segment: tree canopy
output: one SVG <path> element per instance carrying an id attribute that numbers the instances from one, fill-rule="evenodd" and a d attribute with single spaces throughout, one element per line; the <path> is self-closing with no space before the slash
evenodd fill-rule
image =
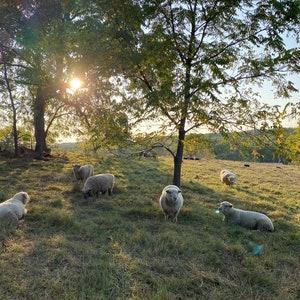
<path id="1" fill-rule="evenodd" d="M 241 130 L 247 126 L 263 129 L 271 125 L 266 121 L 272 119 L 274 112 L 273 108 L 258 101 L 258 96 L 250 87 L 255 84 L 259 86 L 266 80 L 272 81 L 279 96 L 286 97 L 297 90 L 293 83 L 285 79 L 288 72 L 299 72 L 300 48 L 287 48 L 284 41 L 284 35 L 292 36 L 295 40 L 299 40 L 299 1 L 204 1 L 190 0 L 182 1 L 168 0 L 166 1 L 132 1 L 129 6 L 127 2 L 114 11 L 99 2 L 99 7 L 104 15 L 104 19 L 110 26 L 117 25 L 111 30 L 117 46 L 111 54 L 114 64 L 118 63 L 122 66 L 121 70 L 115 69 L 128 81 L 129 101 L 133 116 L 137 118 L 141 117 L 156 118 L 163 117 L 169 127 L 177 132 L 178 144 L 174 155 L 174 184 L 180 185 L 181 166 L 185 135 L 193 129 L 203 126 L 215 132 L 220 132 L 225 135 L 232 130 Z M 118 2 L 112 0 L 112 7 Z"/>
<path id="2" fill-rule="evenodd" d="M 16 42 L 18 61 L 23 64 L 19 72 L 21 84 L 30 90 L 32 96 L 31 105 L 34 122 L 37 149 L 40 153 L 47 148 L 46 143 L 47 130 L 45 120 L 51 125 L 54 117 L 64 115 L 61 121 L 71 120 L 76 129 L 89 135 L 96 147 L 107 146 L 128 139 L 132 133 L 133 126 L 144 120 L 157 120 L 165 132 L 178 136 L 176 151 L 170 151 L 174 158 L 174 170 L 173 183 L 180 187 L 181 167 L 186 134 L 200 127 L 227 136 L 232 131 L 253 129 L 262 131 L 274 126 L 281 126 L 277 109 L 260 101 L 258 93 L 254 91 L 253 86 L 259 87 L 266 81 L 272 82 L 278 96 L 287 98 L 298 89 L 286 76 L 300 71 L 300 47 L 289 48 L 285 43 L 285 36 L 299 42 L 300 1 L 278 1 L 180 0 L 140 0 L 112 1 L 72 0 L 60 1 L 39 0 L 23 2 L 18 5 L 5 0 L 1 6 L 1 15 L 8 11 L 10 16 L 3 19 L 0 24 Z M 84 83 L 83 88 L 71 95 L 67 93 L 67 80 L 74 75 L 79 76 Z M 283 108 L 282 117 L 286 114 Z"/>

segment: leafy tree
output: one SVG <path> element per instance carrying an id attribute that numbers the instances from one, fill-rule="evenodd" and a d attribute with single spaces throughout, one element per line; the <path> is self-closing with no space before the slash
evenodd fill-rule
<path id="1" fill-rule="evenodd" d="M 14 144 L 14 152 L 16 157 L 19 156 L 18 136 L 17 123 L 17 110 L 14 98 L 13 91 L 13 84 L 10 79 L 10 69 L 13 73 L 12 67 L 11 69 L 12 62 L 14 55 L 12 49 L 11 42 L 8 37 L 6 32 L 3 29 L 0 33 L 0 56 L 1 60 L 0 63 L 3 68 L 2 76 L 3 80 L 2 82 L 6 92 L 7 92 L 10 101 L 10 105 L 12 112 L 12 129 Z"/>
<path id="2" fill-rule="evenodd" d="M 298 125 L 294 133 L 289 135 L 286 139 L 286 146 L 289 151 L 288 152 L 286 155 L 287 158 L 296 163 L 299 163 L 300 161 L 300 121 L 298 121 Z"/>
<path id="3" fill-rule="evenodd" d="M 276 88 L 278 95 L 288 97 L 290 93 L 297 90 L 292 82 L 285 79 L 287 72 L 298 72 L 300 53 L 298 48 L 287 49 L 283 36 L 288 34 L 295 39 L 299 38 L 299 1 L 239 1 L 217 0 L 200 1 L 196 0 L 151 0 L 149 1 L 126 1 L 122 4 L 118 1 L 110 1 L 108 6 L 105 1 L 96 1 L 109 34 L 106 39 L 112 40 L 113 46 L 107 50 L 106 60 L 111 62 L 115 72 L 124 75 L 131 96 L 128 106 L 133 117 L 150 119 L 162 117 L 169 128 L 177 131 L 177 147 L 173 154 L 174 160 L 174 169 L 173 184 L 180 186 L 181 168 L 185 137 L 187 133 L 196 128 L 203 126 L 214 132 L 219 132 L 226 135 L 231 131 L 255 124 L 257 130 L 266 128 L 265 120 L 272 115 L 272 108 L 255 101 L 259 97 L 248 87 L 255 84 L 259 86 L 266 80 L 270 80 Z"/>
<path id="4" fill-rule="evenodd" d="M 113 102 L 109 104 L 103 105 L 103 103 L 99 103 L 95 105 L 94 109 L 92 109 L 91 102 L 88 103 L 86 107 L 87 108 L 85 112 L 82 112 L 82 106 L 80 105 L 81 112 L 77 111 L 77 114 L 82 116 L 78 119 L 81 130 L 79 130 L 81 134 L 83 133 L 88 136 L 91 144 L 94 150 L 106 148 L 105 149 L 113 150 L 117 146 L 123 146 L 130 137 L 130 127 L 128 123 L 128 118 L 126 114 L 122 112 L 118 104 Z"/>
<path id="5" fill-rule="evenodd" d="M 74 113 L 73 120 L 74 134 L 78 136 L 83 136 L 88 137 L 91 147 L 95 150 L 102 148 L 105 148 L 111 150 L 117 146 L 124 145 L 131 134 L 131 127 L 128 120 L 128 117 L 125 111 L 123 103 L 118 98 L 113 85 L 108 79 L 103 76 L 100 71 L 91 69 L 85 73 L 81 75 L 81 79 L 84 85 L 83 87 L 68 97 L 69 98 L 68 105 L 73 109 Z"/>
<path id="6" fill-rule="evenodd" d="M 76 18 L 77 9 L 75 5 L 76 1 L 58 1 L 41 0 L 37 1 L 25 1 L 20 3 L 8 1 L 2 2 L 0 15 L 4 17 L 0 22 L 1 27 L 5 28 L 9 35 L 14 41 L 14 50 L 17 55 L 15 60 L 18 64 L 18 79 L 19 88 L 24 90 L 26 88 L 30 91 L 31 97 L 26 100 L 30 106 L 33 119 L 34 133 L 36 141 L 35 151 L 41 156 L 49 151 L 47 146 L 46 139 L 49 134 L 49 129 L 59 117 L 66 116 L 67 107 L 66 104 L 66 85 L 67 79 L 71 76 L 72 60 L 70 57 L 70 53 L 72 46 L 70 42 L 72 29 L 72 18 Z M 62 131 L 63 127 L 56 123 L 58 130 Z"/>
<path id="7" fill-rule="evenodd" d="M 48 103 L 56 99 L 56 108 L 62 107 L 58 101 L 62 99 L 64 90 L 63 81 L 64 56 L 66 56 L 67 48 L 67 36 L 64 28 L 68 14 L 64 15 L 63 7 L 64 2 L 44 0 L 46 1 L 39 1 L 23 12 L 29 16 L 25 18 L 26 25 L 23 29 L 22 35 L 18 38 L 22 47 L 24 60 L 27 60 L 27 68 L 21 73 L 23 81 L 28 83 L 31 91 L 34 96 L 32 103 L 32 108 L 34 119 L 36 146 L 35 150 L 42 156 L 45 151 L 48 151 L 46 141 L 47 132 L 45 121 L 45 115 Z"/>
<path id="8" fill-rule="evenodd" d="M 283 127 L 282 123 L 285 118 L 291 114 L 290 108 L 290 104 L 288 104 L 281 110 L 279 106 L 273 106 L 271 110 L 271 116 L 263 122 L 261 124 L 260 130 L 256 130 L 256 124 L 253 125 L 253 129 L 250 135 L 248 131 L 235 133 L 233 140 L 237 143 L 240 142 L 239 137 L 243 136 L 243 143 L 248 147 L 252 144 L 252 154 L 254 158 L 258 158 L 267 161 L 274 161 L 286 163 L 291 160 L 291 156 L 293 156 L 292 150 L 289 146 L 287 141 L 291 133 L 291 129 Z M 267 123 L 269 122 L 271 126 Z"/>
<path id="9" fill-rule="evenodd" d="M 197 134 L 193 133 L 187 135 L 185 141 L 185 149 L 184 154 L 185 152 L 188 157 L 191 157 L 212 156 L 213 151 L 211 143 L 208 141 L 207 137 L 203 134 Z"/>

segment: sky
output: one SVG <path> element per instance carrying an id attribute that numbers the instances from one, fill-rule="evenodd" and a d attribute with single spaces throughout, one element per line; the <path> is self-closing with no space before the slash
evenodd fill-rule
<path id="1" fill-rule="evenodd" d="M 254 87 L 254 90 L 259 92 L 261 96 L 260 101 L 261 103 L 265 103 L 272 106 L 279 105 L 282 109 L 284 108 L 286 104 L 290 102 L 295 104 L 300 102 L 300 91 L 297 92 L 292 94 L 290 98 L 280 98 L 274 95 L 275 90 L 274 87 L 272 87 L 271 83 L 266 82 L 263 86 L 262 88 Z M 297 124 L 300 119 L 300 115 L 299 114 L 298 118 L 292 118 L 284 120 L 282 124 L 284 128 L 285 127 L 297 127 Z M 300 89 L 300 74 L 292 76 L 289 76 L 288 79 L 294 82 L 296 88 Z"/>
<path id="2" fill-rule="evenodd" d="M 260 93 L 261 97 L 261 102 L 264 103 L 271 105 L 280 105 L 282 109 L 289 102 L 295 103 L 299 103 L 300 101 L 300 91 L 293 93 L 290 98 L 286 99 L 287 98 L 280 98 L 275 96 L 274 93 L 274 89 L 271 84 L 266 82 L 261 89 L 256 87 L 254 89 Z M 298 118 L 288 119 L 290 120 L 284 120 L 283 125 L 285 127 L 297 127 L 297 123 L 300 119 L 300 115 L 299 114 Z M 300 74 L 295 74 L 297 75 L 287 76 L 288 80 L 292 81 L 297 89 L 300 89 Z"/>

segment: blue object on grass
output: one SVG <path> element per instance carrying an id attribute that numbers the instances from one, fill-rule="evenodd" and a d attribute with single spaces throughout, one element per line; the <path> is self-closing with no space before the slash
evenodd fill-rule
<path id="1" fill-rule="evenodd" d="M 256 256 L 256 255 L 260 255 L 262 251 L 263 246 L 261 245 L 257 245 L 259 246 L 254 246 L 252 250 L 252 254 Z"/>

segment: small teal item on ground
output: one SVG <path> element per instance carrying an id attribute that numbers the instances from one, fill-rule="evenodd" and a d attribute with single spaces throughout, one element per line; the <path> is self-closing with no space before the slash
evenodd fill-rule
<path id="1" fill-rule="evenodd" d="M 221 212 L 217 209 L 216 211 L 215 209 L 215 213 L 218 214 Z"/>
<path id="2" fill-rule="evenodd" d="M 247 244 L 249 251 L 253 254 L 251 255 L 258 256 L 262 254 L 262 252 L 263 246 L 261 245 L 257 245 L 251 241 L 249 241 L 248 239 Z"/>
<path id="3" fill-rule="evenodd" d="M 260 255 L 262 252 L 263 246 L 261 245 L 257 245 L 259 246 L 254 246 L 252 249 L 252 254 L 256 256 L 256 255 Z"/>

